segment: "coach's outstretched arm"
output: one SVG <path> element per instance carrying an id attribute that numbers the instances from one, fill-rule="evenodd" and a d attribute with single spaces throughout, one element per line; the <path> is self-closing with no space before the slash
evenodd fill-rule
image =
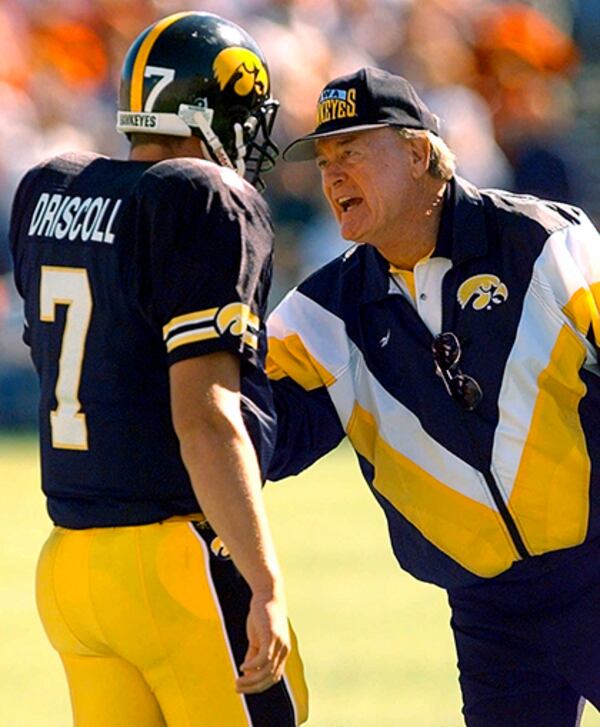
<path id="1" fill-rule="evenodd" d="M 329 397 L 326 387 L 311 391 L 306 390 L 290 376 L 277 380 L 270 380 L 277 417 L 277 434 L 276 445 L 267 470 L 268 479 L 275 481 L 299 474 L 335 448 L 341 441 L 345 435 Z"/>
<path id="2" fill-rule="evenodd" d="M 217 352 L 175 363 L 170 369 L 171 403 L 174 426 L 181 445 L 181 453 L 201 509 L 213 528 L 226 544 L 237 567 L 251 588 L 252 598 L 247 624 L 249 647 L 241 668 L 244 673 L 236 682 L 238 691 L 246 693 L 262 692 L 281 679 L 290 644 L 290 640 L 282 578 L 267 520 L 261 492 L 261 480 L 256 456 L 241 416 L 239 389 L 240 385 L 239 360 L 229 352 Z"/>
<path id="3" fill-rule="evenodd" d="M 302 309 L 302 302 L 307 300 L 294 288 L 272 312 L 267 322 L 269 348 L 267 359 L 267 373 L 270 381 L 277 417 L 277 440 L 267 473 L 269 479 L 278 480 L 301 472 L 336 447 L 346 434 L 331 398 L 330 388 L 337 380 L 337 367 L 329 368 L 329 363 L 321 353 L 318 343 L 309 348 L 306 343 L 308 339 L 321 338 L 322 322 L 314 319 L 314 309 Z M 331 349 L 338 344 L 332 333 L 327 338 L 327 344 Z M 347 347 L 342 342 L 338 347 L 342 358 Z"/>

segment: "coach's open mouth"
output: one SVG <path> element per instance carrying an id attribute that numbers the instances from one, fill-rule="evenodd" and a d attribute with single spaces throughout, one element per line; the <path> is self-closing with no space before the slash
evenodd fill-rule
<path id="1" fill-rule="evenodd" d="M 341 208 L 343 212 L 347 212 L 350 208 L 355 206 L 361 203 L 363 199 L 356 197 L 342 197 L 337 200 L 338 204 Z"/>

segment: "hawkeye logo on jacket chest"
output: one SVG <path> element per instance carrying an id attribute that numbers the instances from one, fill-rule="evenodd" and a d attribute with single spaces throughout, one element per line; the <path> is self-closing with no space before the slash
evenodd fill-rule
<path id="1" fill-rule="evenodd" d="M 491 310 L 493 306 L 501 304 L 507 300 L 509 295 L 507 286 L 496 275 L 490 274 L 479 274 L 469 278 L 461 284 L 457 292 L 457 300 L 463 310 L 469 305 L 475 310 Z"/>

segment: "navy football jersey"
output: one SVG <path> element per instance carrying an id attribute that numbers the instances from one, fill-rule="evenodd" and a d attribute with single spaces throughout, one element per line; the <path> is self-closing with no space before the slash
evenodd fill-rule
<path id="1" fill-rule="evenodd" d="M 241 357 L 242 393 L 251 391 L 252 401 L 243 396 L 245 419 L 264 467 L 269 454 L 272 421 L 270 395 L 262 367 L 266 348 L 263 321 L 271 273 L 272 229 L 266 205 L 258 193 L 231 171 L 198 159 L 177 159 L 154 163 L 112 160 L 91 153 L 60 156 L 31 170 L 20 183 L 13 206 L 10 237 L 17 286 L 25 301 L 25 337 L 42 384 L 39 417 L 43 489 L 48 499 L 49 514 L 56 524 L 72 528 L 141 524 L 199 511 L 171 421 L 168 368 L 173 362 L 215 351 L 228 350 Z"/>

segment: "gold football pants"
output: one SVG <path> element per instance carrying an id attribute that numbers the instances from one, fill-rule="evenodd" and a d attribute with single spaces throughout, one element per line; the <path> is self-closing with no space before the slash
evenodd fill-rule
<path id="1" fill-rule="evenodd" d="M 37 576 L 37 604 L 48 638 L 61 657 L 68 680 L 76 727 L 277 727 L 294 727 L 307 719 L 307 692 L 295 639 L 283 680 L 261 694 L 241 695 L 235 692 L 234 681 L 247 649 L 246 624 L 250 591 L 208 524 L 180 520 L 141 526 L 71 530 L 55 527 L 41 552 Z"/>

